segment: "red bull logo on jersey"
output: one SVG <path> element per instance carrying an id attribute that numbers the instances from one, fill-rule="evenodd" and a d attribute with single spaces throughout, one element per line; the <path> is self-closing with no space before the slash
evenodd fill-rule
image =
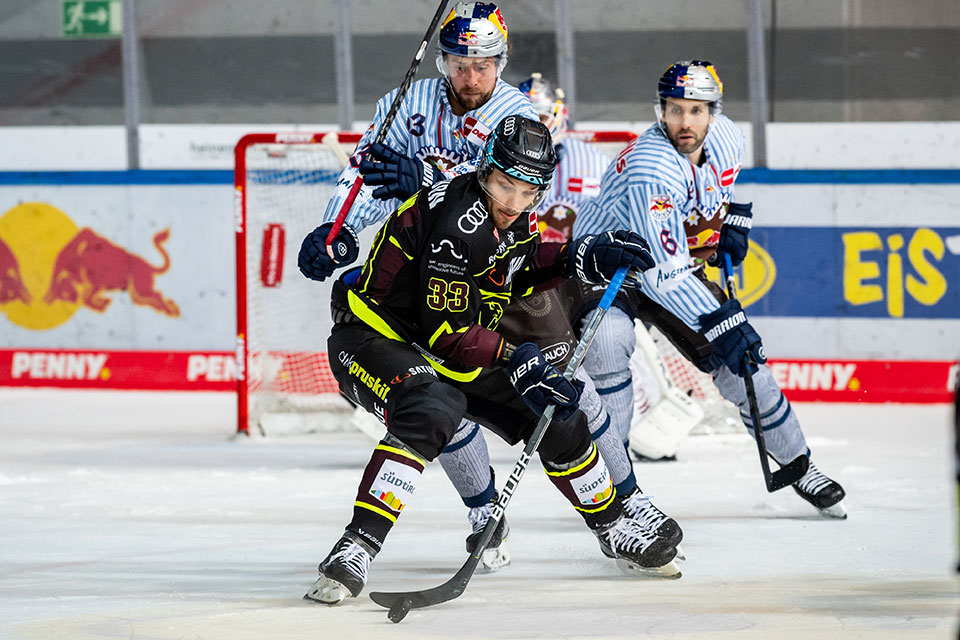
<path id="1" fill-rule="evenodd" d="M 30 330 L 45 330 L 64 324 L 81 306 L 102 314 L 107 311 L 117 292 L 125 292 L 134 304 L 150 308 L 172 319 L 180 315 L 179 306 L 156 287 L 156 279 L 170 269 L 171 261 L 165 245 L 171 235 L 169 229 L 157 232 L 152 237 L 153 245 L 160 255 L 160 264 L 156 266 L 89 227 L 80 228 L 62 211 L 46 202 L 22 203 L 0 215 L 0 312 L 12 323 Z"/>
<path id="2" fill-rule="evenodd" d="M 720 233 L 717 229 L 704 229 L 693 235 L 687 236 L 687 242 L 689 249 L 693 250 L 708 247 L 713 247 L 718 246 Z"/>
<path id="3" fill-rule="evenodd" d="M 669 196 L 665 195 L 655 195 L 650 200 L 649 209 L 651 217 L 655 220 L 660 221 L 667 221 L 673 214 L 674 210 L 674 206 L 671 202 Z"/>

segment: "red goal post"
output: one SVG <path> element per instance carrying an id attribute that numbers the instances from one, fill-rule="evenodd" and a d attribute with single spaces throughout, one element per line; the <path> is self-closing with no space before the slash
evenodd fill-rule
<path id="1" fill-rule="evenodd" d="M 297 267 L 297 256 L 302 238 L 318 225 L 344 165 L 361 137 L 359 133 L 290 132 L 286 133 L 255 133 L 244 136 L 235 147 L 235 220 L 237 332 L 236 336 L 238 432 L 246 433 L 253 427 L 263 430 L 265 421 L 295 422 L 282 430 L 336 430 L 346 423 L 350 405 L 341 397 L 329 367 L 326 340 L 332 325 L 329 310 L 331 282 L 318 283 L 302 277 Z M 568 138 L 586 141 L 612 159 L 638 135 L 627 131 L 567 131 Z M 361 235 L 361 256 L 368 247 L 374 228 Z M 688 363 L 671 357 L 667 367 L 672 371 Z"/>

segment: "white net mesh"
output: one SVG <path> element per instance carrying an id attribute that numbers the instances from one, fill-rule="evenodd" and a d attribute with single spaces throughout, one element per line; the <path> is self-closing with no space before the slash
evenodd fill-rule
<path id="1" fill-rule="evenodd" d="M 317 143 L 299 144 L 252 144 L 246 147 L 244 176 L 246 271 L 247 373 L 246 388 L 239 391 L 247 394 L 250 427 L 283 424 L 292 424 L 295 430 L 324 430 L 338 428 L 350 405 L 339 396 L 337 385 L 328 366 L 326 339 L 330 331 L 330 282 L 321 284 L 304 278 L 296 265 L 301 239 L 319 224 L 324 209 L 342 169 L 341 161 L 328 146 Z"/>

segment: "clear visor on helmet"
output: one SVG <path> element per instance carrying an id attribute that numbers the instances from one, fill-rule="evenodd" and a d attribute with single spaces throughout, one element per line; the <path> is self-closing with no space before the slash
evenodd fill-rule
<path id="1" fill-rule="evenodd" d="M 658 96 L 655 106 L 657 121 L 661 129 L 665 130 L 666 125 L 678 126 L 685 121 L 691 124 L 696 124 L 702 120 L 709 124 L 710 117 L 720 114 L 719 102 L 710 102 L 687 99 L 681 101 L 676 99 L 663 99 Z"/>
<path id="2" fill-rule="evenodd" d="M 506 55 L 502 54 L 494 57 L 466 57 L 440 52 L 437 57 L 436 62 L 438 70 L 447 80 L 468 76 L 477 76 L 481 78 L 499 78 L 506 63 Z"/>
<path id="3" fill-rule="evenodd" d="M 537 185 L 513 177 L 493 167 L 486 167 L 478 171 L 479 182 L 485 194 L 492 200 L 508 211 L 513 211 L 517 213 L 526 213 L 537 209 L 549 193 L 551 184 Z"/>

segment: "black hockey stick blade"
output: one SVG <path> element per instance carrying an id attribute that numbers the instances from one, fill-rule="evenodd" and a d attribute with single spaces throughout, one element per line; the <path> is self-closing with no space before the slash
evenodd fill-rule
<path id="1" fill-rule="evenodd" d="M 805 454 L 801 454 L 797 458 L 773 472 L 765 479 L 768 492 L 774 492 L 793 484 L 802 478 L 806 473 L 809 467 L 809 457 Z"/>
<path id="2" fill-rule="evenodd" d="M 391 621 L 396 623 L 400 621 L 410 609 L 422 608 L 442 603 L 456 598 L 462 594 L 476 569 L 480 558 L 480 554 L 471 554 L 465 563 L 455 575 L 443 584 L 429 589 L 423 590 L 403 592 L 372 592 L 368 595 L 377 604 L 390 610 L 388 616 Z"/>

